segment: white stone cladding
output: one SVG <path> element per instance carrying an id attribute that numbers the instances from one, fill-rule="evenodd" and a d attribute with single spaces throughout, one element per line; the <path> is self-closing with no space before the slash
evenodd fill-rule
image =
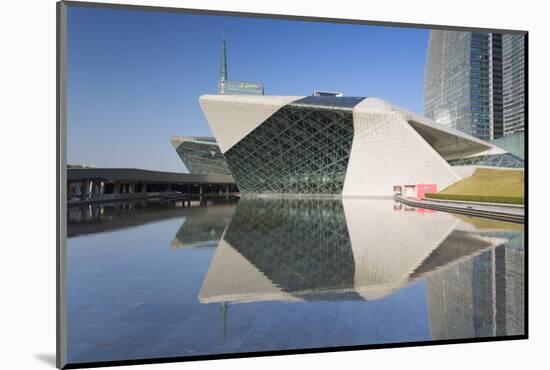
<path id="1" fill-rule="evenodd" d="M 203 112 L 216 139 L 222 153 L 224 153 L 267 119 L 281 107 L 295 100 L 302 98 L 301 96 L 272 96 L 224 95 L 202 95 L 199 100 Z"/>
<path id="2" fill-rule="evenodd" d="M 255 301 L 274 300 L 297 301 L 299 299 L 283 291 L 270 280 L 227 242 L 222 237 L 217 248 L 206 276 L 204 280 L 199 295 L 200 303 L 208 303 L 229 301 L 242 303 Z"/>
<path id="3" fill-rule="evenodd" d="M 347 196 L 393 196 L 393 185 L 418 184 L 437 184 L 439 190 L 461 179 L 452 169 L 450 165 L 408 124 L 406 113 L 395 109 L 389 104 L 380 99 L 372 98 L 366 98 L 353 109 L 354 137 L 342 195 Z"/>
<path id="4" fill-rule="evenodd" d="M 355 283 L 356 291 L 368 300 L 381 298 L 409 283 L 410 276 L 422 263 L 450 234 L 457 226 L 460 220 L 452 214 L 442 212 L 426 213 L 420 217 L 416 212 L 394 211 L 392 203 L 382 199 L 364 199 L 343 198 L 343 205 L 355 263 Z"/>

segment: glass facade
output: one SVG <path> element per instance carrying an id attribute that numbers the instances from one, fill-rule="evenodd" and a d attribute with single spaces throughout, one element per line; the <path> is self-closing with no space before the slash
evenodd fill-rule
<path id="1" fill-rule="evenodd" d="M 467 166 L 471 165 L 484 166 L 494 167 L 515 168 L 524 168 L 524 160 L 510 153 L 503 153 L 505 154 L 485 155 L 476 156 L 465 158 L 446 161 L 452 166 Z"/>
<path id="2" fill-rule="evenodd" d="M 243 198 L 239 202 L 223 237 L 238 253 L 244 257 L 281 290 L 291 294 L 296 293 L 302 294 L 315 293 L 337 289 L 349 289 L 354 287 L 356 261 L 354 257 L 345 216 L 342 200 L 322 198 L 297 198 L 281 199 Z"/>
<path id="3" fill-rule="evenodd" d="M 492 125 L 492 139 L 503 137 L 504 133 L 503 110 L 503 78 L 502 55 L 502 35 L 494 33 L 490 34 L 491 54 L 491 63 L 492 72 L 490 75 L 490 87 L 492 90 L 492 105 L 491 109 L 492 115 L 491 119 Z"/>
<path id="4" fill-rule="evenodd" d="M 474 32 L 470 34 L 470 56 L 468 86 L 469 85 L 470 122 L 469 133 L 467 126 L 459 129 L 481 139 L 486 140 L 491 140 L 491 117 L 492 91 L 490 87 L 492 77 L 492 73 L 490 59 L 490 34 Z"/>
<path id="5" fill-rule="evenodd" d="M 178 154 L 191 174 L 210 174 L 231 175 L 224 157 L 215 141 L 200 141 L 185 141 L 176 148 Z"/>
<path id="6" fill-rule="evenodd" d="M 245 81 L 220 80 L 219 93 L 221 95 L 264 95 L 263 84 Z"/>
<path id="7" fill-rule="evenodd" d="M 483 140 L 492 140 L 508 134 L 519 127 L 523 127 L 523 112 L 524 102 L 523 79 L 523 56 L 524 48 L 522 35 L 515 35 L 478 32 L 464 32 L 433 30 L 430 34 L 426 63 L 424 86 L 424 115 L 439 122 Z"/>
<path id="8" fill-rule="evenodd" d="M 470 70 L 469 66 L 470 58 L 470 32 L 435 31 L 430 32 L 426 64 L 424 86 L 424 115 L 440 123 L 473 135 L 470 102 Z"/>
<path id="9" fill-rule="evenodd" d="M 492 144 L 509 152 L 522 159 L 526 158 L 525 157 L 525 143 L 524 138 L 525 140 L 525 135 L 523 131 L 520 131 L 513 134 L 505 136 L 501 138 L 491 141 Z"/>
<path id="10" fill-rule="evenodd" d="M 365 97 L 357 97 L 347 96 L 343 97 L 331 96 L 307 96 L 293 102 L 292 104 L 296 107 L 304 106 L 305 107 L 315 107 L 323 109 L 332 109 L 330 108 L 339 109 L 352 109 L 359 103 L 365 99 Z"/>
<path id="11" fill-rule="evenodd" d="M 503 67 L 504 74 L 503 81 L 504 122 L 504 135 L 510 135 L 519 130 L 523 130 L 525 126 L 525 81 L 524 64 L 525 58 L 524 47 L 524 35 L 505 34 L 502 39 Z"/>
<path id="12" fill-rule="evenodd" d="M 264 89 L 263 84 L 259 83 L 244 81 L 234 81 L 228 79 L 227 56 L 226 45 L 225 38 L 222 42 L 221 58 L 220 67 L 220 76 L 218 85 L 219 95 L 264 95 Z"/>
<path id="13" fill-rule="evenodd" d="M 365 98 L 306 97 L 283 107 L 232 147 L 224 154 L 240 191 L 249 193 L 294 194 L 341 194 L 344 182 L 353 139 L 353 124 L 352 107 Z M 324 105 L 331 101 L 330 106 Z M 338 106 L 334 99 L 340 102 Z"/>

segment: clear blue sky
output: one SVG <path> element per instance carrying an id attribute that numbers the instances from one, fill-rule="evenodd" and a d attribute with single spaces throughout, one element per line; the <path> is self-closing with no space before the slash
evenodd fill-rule
<path id="1" fill-rule="evenodd" d="M 340 91 L 349 96 L 376 96 L 422 114 L 424 64 L 429 30 L 249 18 L 77 7 L 68 7 L 68 163 L 91 164 L 101 167 L 128 167 L 183 172 L 187 171 L 170 143 L 171 136 L 212 135 L 198 103 L 201 94 L 217 94 L 222 33 L 224 29 L 227 42 L 229 79 L 263 82 L 266 95 L 311 95 L 313 90 Z"/>

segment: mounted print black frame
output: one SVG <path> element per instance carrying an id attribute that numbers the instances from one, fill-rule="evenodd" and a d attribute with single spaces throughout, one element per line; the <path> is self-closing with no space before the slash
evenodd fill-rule
<path id="1" fill-rule="evenodd" d="M 78 368 L 175 362 L 312 353 L 434 345 L 528 339 L 528 333 L 528 176 L 528 35 L 527 31 L 420 24 L 297 16 L 191 9 L 67 1 L 57 2 L 57 182 L 57 321 L 57 368 Z M 522 225 L 517 237 L 521 246 L 522 276 L 523 286 L 521 307 L 522 311 L 517 323 L 523 328 L 523 333 L 508 335 L 496 327 L 501 324 L 495 324 L 493 335 L 469 337 L 423 340 L 383 341 L 371 343 L 293 348 L 220 352 L 169 356 L 135 357 L 126 359 L 87 361 L 70 361 L 68 350 L 69 311 L 68 306 L 68 238 L 79 233 L 68 235 L 70 199 L 68 185 L 77 174 L 72 168 L 68 170 L 67 155 L 68 106 L 67 96 L 68 40 L 69 34 L 67 8 L 96 8 L 149 13 L 165 13 L 231 17 L 244 19 L 279 20 L 348 25 L 382 26 L 390 28 L 403 28 L 485 33 L 523 35 L 524 51 L 524 106 L 523 117 L 525 124 L 524 158 L 521 162 L 524 167 L 524 216 L 519 223 L 509 218 L 492 215 L 486 216 L 494 222 L 510 222 Z M 334 235 L 318 239 L 314 232 L 329 226 L 336 230 L 343 224 L 345 230 L 350 230 L 349 208 L 330 197 L 314 200 L 307 197 L 289 200 L 283 205 L 261 197 L 248 200 L 242 197 L 236 210 L 226 225 L 219 230 L 219 237 L 228 243 L 276 286 L 281 288 L 283 294 L 308 301 L 325 300 L 338 301 L 339 297 L 326 295 L 320 298 L 312 294 L 324 289 L 333 290 L 346 295 L 348 301 L 356 298 L 349 298 L 358 292 L 351 292 L 345 281 L 354 279 L 351 272 L 342 269 L 354 269 L 351 253 L 353 235 L 342 237 Z M 325 193 L 342 192 L 350 153 L 353 149 L 353 111 L 355 104 L 361 104 L 366 98 L 358 98 L 351 107 L 342 107 L 321 97 L 321 99 L 304 98 L 306 102 L 294 101 L 284 106 L 247 136 L 224 153 L 239 188 L 261 193 L 275 188 L 270 182 L 280 181 L 277 186 L 284 187 L 294 180 L 296 159 L 280 165 L 281 172 L 291 180 L 282 180 L 276 166 L 280 163 L 267 156 L 258 155 L 255 159 L 247 157 L 260 140 L 266 142 L 275 136 L 281 125 L 286 125 L 293 117 L 300 116 L 300 124 L 289 129 L 298 137 L 308 130 L 315 136 L 315 125 L 322 121 L 327 125 L 330 120 L 337 123 L 334 133 L 341 125 L 346 129 L 342 138 L 333 141 L 335 146 L 344 141 L 346 147 L 338 159 L 339 177 L 336 182 L 338 186 L 332 186 L 331 179 L 323 180 L 320 168 L 316 167 L 306 174 L 308 183 L 292 182 L 288 189 L 303 189 L 299 191 L 290 191 L 286 193 L 307 193 L 314 189 L 327 189 Z M 274 263 L 281 271 L 272 271 L 269 262 L 276 258 L 256 251 L 255 232 L 262 232 L 260 236 L 282 247 L 276 252 L 287 253 L 284 263 L 289 264 L 303 257 L 303 252 L 293 246 L 295 240 L 301 240 L 311 248 L 322 248 L 317 255 L 312 256 L 310 262 L 329 254 L 331 259 L 340 261 L 342 265 L 327 267 L 321 263 L 323 273 L 307 275 L 312 271 L 300 266 L 290 266 L 290 272 L 284 271 L 283 262 Z M 404 214 L 407 209 L 412 211 L 425 208 L 431 212 L 450 212 L 464 218 L 479 218 L 480 214 L 465 210 L 444 208 L 438 205 L 431 207 L 402 198 L 394 207 Z M 224 182 L 208 175 L 203 179 L 200 174 L 196 179 L 188 180 L 200 184 L 200 198 L 202 203 L 203 187 L 208 183 L 218 187 L 220 193 L 236 192 Z M 463 239 L 448 242 L 463 243 L 481 237 L 468 235 L 462 230 L 452 237 Z M 270 233 L 270 226 L 278 232 L 293 238 L 282 241 Z M 504 282 L 493 281 L 494 294 L 501 294 Z M 401 183 L 393 187 L 397 197 L 409 185 Z M 124 176 L 162 176 L 158 174 L 124 172 Z M 272 163 L 271 171 L 253 172 L 266 163 Z M 482 241 L 485 245 L 501 234 L 493 229 L 493 234 Z M 420 129 L 413 122 L 412 126 L 425 140 L 429 133 Z M 331 141 L 332 132 L 319 137 L 319 142 Z M 288 145 L 286 155 L 291 152 L 297 159 L 302 155 Z M 498 320 L 506 320 L 503 313 L 494 311 L 492 315 Z M 493 259 L 506 259 L 502 251 L 493 255 Z M 474 324 L 482 327 L 481 319 L 474 314 Z M 441 257 L 434 253 L 425 257 L 424 261 Z M 187 198 L 191 205 L 192 193 L 187 184 Z M 452 165 L 458 161 L 464 164 L 464 159 L 451 159 L 447 161 Z M 289 225 L 302 225 L 304 229 L 289 229 Z M 215 298 L 204 294 L 201 298 L 206 302 Z M 422 265 L 410 274 L 422 274 Z M 165 180 L 182 185 L 185 180 Z M 267 218 L 267 225 L 260 221 L 261 216 Z M 246 304 L 248 298 L 241 298 L 239 303 Z M 253 179 L 246 177 L 251 171 L 255 174 Z M 96 176 L 104 181 L 106 175 L 102 174 Z M 310 282 L 316 279 L 322 282 L 316 285 Z M 328 155 L 318 155 L 329 162 Z M 89 199 L 84 200 L 86 205 L 94 203 Z M 517 156 L 512 157 L 513 164 L 517 163 Z M 469 221 L 476 228 L 481 224 Z M 290 275 L 295 276 L 298 282 L 291 280 Z M 203 107 L 206 116 L 210 123 L 207 110 Z M 290 220 L 288 225 L 280 220 Z M 337 252 L 332 249 L 333 245 L 337 246 Z M 479 258 L 478 253 L 469 255 Z M 129 190 L 136 191 L 133 184 Z M 307 154 L 315 151 L 307 149 Z M 472 289 L 483 289 L 476 286 Z"/>

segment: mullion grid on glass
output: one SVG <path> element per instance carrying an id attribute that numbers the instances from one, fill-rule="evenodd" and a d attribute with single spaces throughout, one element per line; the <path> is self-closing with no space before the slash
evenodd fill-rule
<path id="1" fill-rule="evenodd" d="M 341 200 L 315 198 L 273 199 L 254 198 L 241 200 L 238 205 L 223 237 L 229 244 L 283 290 L 289 293 L 305 293 L 315 291 L 348 288 L 353 288 L 355 264 L 346 225 Z M 267 242 L 271 248 L 263 248 Z M 276 266 L 273 261 L 278 261 Z"/>
<path id="2" fill-rule="evenodd" d="M 213 145 L 190 142 L 183 142 L 176 150 L 183 160 L 188 168 L 189 172 L 199 174 L 216 174 L 231 175 L 229 168 L 222 153 L 217 145 Z"/>
<path id="3" fill-rule="evenodd" d="M 483 155 L 467 158 L 451 160 L 447 162 L 452 166 L 459 166 L 472 165 L 485 166 L 505 168 L 524 168 L 524 161 L 520 158 L 510 153 L 502 153 L 504 154 Z"/>
<path id="4" fill-rule="evenodd" d="M 353 135 L 352 112 L 341 110 L 326 110 L 304 107 L 287 107 L 282 108 L 225 153 L 228 163 L 241 191 L 252 193 L 285 193 L 330 194 L 341 193 L 346 172 Z"/>

